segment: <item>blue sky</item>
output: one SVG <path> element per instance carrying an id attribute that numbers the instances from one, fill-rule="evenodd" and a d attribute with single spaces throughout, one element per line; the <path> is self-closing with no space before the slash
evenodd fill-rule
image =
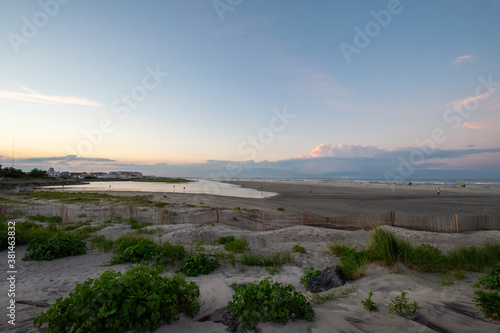
<path id="1" fill-rule="evenodd" d="M 93 1 L 43 0 L 36 2 L 3 1 L 0 5 L 0 107 L 3 125 L 0 134 L 0 163 L 11 166 L 13 140 L 15 148 L 15 166 L 27 170 L 37 167 L 79 171 L 139 170 L 149 174 L 176 176 L 259 176 L 412 178 L 454 175 L 473 178 L 500 178 L 500 19 L 500 0 L 471 1 L 261 1 L 253 0 L 147 1 Z"/>

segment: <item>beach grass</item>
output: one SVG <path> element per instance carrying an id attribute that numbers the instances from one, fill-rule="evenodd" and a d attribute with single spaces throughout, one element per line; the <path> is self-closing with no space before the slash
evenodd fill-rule
<path id="1" fill-rule="evenodd" d="M 437 248 L 428 244 L 420 244 L 416 246 L 404 239 L 397 237 L 388 231 L 377 227 L 372 233 L 370 242 L 366 249 L 358 250 L 351 245 L 337 242 L 328 244 L 328 252 L 341 257 L 338 267 L 347 279 L 355 279 L 363 276 L 367 264 L 371 262 L 377 262 L 390 267 L 394 266 L 398 262 L 402 262 L 408 267 L 416 271 L 428 273 L 438 273 L 443 274 L 455 270 L 480 272 L 489 267 L 493 267 L 500 262 L 500 245 L 488 244 L 481 247 L 474 246 L 464 247 L 459 247 L 446 254 Z"/>

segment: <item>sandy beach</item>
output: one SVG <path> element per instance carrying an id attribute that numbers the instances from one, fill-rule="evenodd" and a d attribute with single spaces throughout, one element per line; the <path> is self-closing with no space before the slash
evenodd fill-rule
<path id="1" fill-rule="evenodd" d="M 500 323 L 483 317 L 473 301 L 474 295 L 473 284 L 486 273 L 467 273 L 464 280 L 454 280 L 451 285 L 444 285 L 437 274 L 416 273 L 400 263 L 391 269 L 374 263 L 368 266 L 364 277 L 349 282 L 344 286 L 324 293 L 339 293 L 343 290 L 351 290 L 347 298 L 318 303 L 299 281 L 306 267 L 321 269 L 337 265 L 339 258 L 327 253 L 327 245 L 335 240 L 363 247 L 368 243 L 371 231 L 367 230 L 350 231 L 300 226 L 270 231 L 251 231 L 220 224 L 210 225 L 179 224 L 147 227 L 151 232 L 147 236 L 154 240 L 184 245 L 188 251 L 196 251 L 194 243 L 204 240 L 203 251 L 207 254 L 224 251 L 223 246 L 208 244 L 220 236 L 232 235 L 246 238 L 249 244 L 248 253 L 269 253 L 289 250 L 298 243 L 306 249 L 306 253 L 292 253 L 293 262 L 285 265 L 273 276 L 264 268 L 235 265 L 225 262 L 211 274 L 187 279 L 199 284 L 201 309 L 194 319 L 182 317 L 170 325 L 163 326 L 156 332 L 224 332 L 227 327 L 220 323 L 197 322 L 201 318 L 225 306 L 232 297 L 234 284 L 251 282 L 269 277 L 274 281 L 293 285 L 309 299 L 316 313 L 315 319 L 311 322 L 300 320 L 283 325 L 279 323 L 258 323 L 256 332 L 500 332 Z M 197 205 L 202 202 L 213 207 L 237 207 L 273 212 L 280 206 L 291 212 L 308 211 L 327 216 L 349 215 L 355 213 L 369 213 L 394 209 L 421 214 L 441 215 L 457 213 L 466 213 L 499 215 L 500 190 L 490 189 L 443 188 L 439 198 L 434 188 L 418 187 L 397 187 L 394 193 L 389 187 L 354 185 L 265 183 L 255 182 L 237 182 L 243 186 L 280 193 L 274 197 L 266 199 L 253 199 L 174 193 L 168 193 L 167 199 L 160 193 L 113 193 L 123 195 L 153 195 L 152 201 L 161 201 L 173 206 L 183 202 Z M 24 245 L 16 248 L 17 267 L 16 300 L 53 304 L 57 298 L 67 296 L 79 284 L 90 278 L 96 278 L 109 269 L 124 272 L 131 267 L 127 264 L 109 266 L 109 262 L 113 255 L 89 248 L 88 254 L 39 262 L 21 260 L 27 249 Z M 394 227 L 384 227 L 397 235 L 406 238 L 415 244 L 428 243 L 445 252 L 462 245 L 481 245 L 487 243 L 500 243 L 500 231 L 478 231 L 454 234 L 443 234 L 413 231 Z M 32 327 L 33 318 L 43 309 L 34 305 L 16 304 L 16 327 L 7 325 L 5 317 L 0 323 L 0 332 L 45 332 L 46 326 L 39 330 Z M 421 308 L 413 319 L 387 313 L 390 300 L 407 290 L 409 299 L 418 301 Z M 123 235 L 135 233 L 127 224 L 115 224 L 98 231 L 93 235 L 104 235 L 114 240 Z M 371 289 L 374 294 L 373 299 L 380 308 L 379 312 L 370 312 L 364 309 L 361 303 Z M 170 277 L 174 275 L 174 268 L 169 266 L 163 275 Z M 7 284 L 2 282 L 0 294 L 7 295 Z M 0 280 L 5 281 L 7 276 L 4 269 L 0 274 Z M 1 306 L 5 308 L 7 299 L 2 295 Z M 7 259 L 7 251 L 2 251 L 2 258 Z"/>

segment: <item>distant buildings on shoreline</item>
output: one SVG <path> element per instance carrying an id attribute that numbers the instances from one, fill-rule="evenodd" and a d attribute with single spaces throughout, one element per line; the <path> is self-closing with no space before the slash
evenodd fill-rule
<path id="1" fill-rule="evenodd" d="M 47 172 L 47 176 L 51 178 L 58 178 L 81 179 L 113 179 L 128 180 L 140 178 L 155 178 L 155 176 L 143 176 L 142 172 L 130 171 L 115 171 L 107 173 L 105 172 L 74 172 L 60 171 L 56 171 L 51 167 Z"/>

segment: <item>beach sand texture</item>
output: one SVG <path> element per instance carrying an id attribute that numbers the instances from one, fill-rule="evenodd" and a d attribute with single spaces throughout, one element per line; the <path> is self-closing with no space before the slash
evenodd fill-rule
<path id="1" fill-rule="evenodd" d="M 312 301 L 316 316 L 313 322 L 300 320 L 283 325 L 279 323 L 259 323 L 257 332 L 495 332 L 500 332 L 500 322 L 484 318 L 472 301 L 475 295 L 473 285 L 485 273 L 467 273 L 465 279 L 447 287 L 439 282 L 439 275 L 417 273 L 399 264 L 393 269 L 370 263 L 365 276 L 340 288 L 355 288 L 348 298 L 318 304 Z M 209 225 L 180 224 L 146 227 L 153 230 L 152 239 L 181 244 L 194 251 L 195 242 L 202 239 L 207 243 L 221 236 L 230 235 L 246 238 L 252 253 L 269 253 L 277 251 L 289 251 L 298 242 L 308 253 L 292 253 L 293 263 L 284 265 L 276 275 L 271 275 L 263 268 L 232 266 L 227 262 L 210 274 L 187 279 L 196 282 L 200 288 L 200 311 L 194 319 L 182 317 L 172 324 L 161 327 L 157 332 L 223 332 L 227 329 L 223 324 L 210 322 L 196 322 L 201 318 L 228 304 L 234 292 L 231 286 L 237 283 L 248 283 L 268 277 L 275 281 L 293 285 L 312 300 L 299 280 L 306 267 L 321 269 L 337 264 L 340 259 L 325 252 L 327 244 L 332 241 L 342 241 L 361 247 L 368 243 L 370 230 L 350 231 L 301 226 L 269 231 L 251 231 L 221 224 Z M 345 186 L 257 183 L 246 183 L 245 186 L 279 192 L 278 196 L 264 200 L 201 195 L 169 194 L 163 201 L 173 204 L 202 202 L 213 207 L 236 207 L 275 211 L 277 207 L 284 207 L 288 211 L 310 211 L 332 216 L 392 209 L 422 214 L 446 214 L 459 212 L 484 213 L 498 216 L 500 193 L 496 190 L 442 189 L 441 197 L 437 198 L 433 188 L 397 188 L 394 193 L 388 188 L 349 185 Z M 27 246 L 18 246 L 16 250 L 17 266 L 16 299 L 53 304 L 58 297 L 66 297 L 79 284 L 90 278 L 96 278 L 109 269 L 123 272 L 129 269 L 129 264 L 108 266 L 112 254 L 90 249 L 86 255 L 62 258 L 47 262 L 21 261 Z M 481 245 L 485 243 L 500 243 L 500 231 L 479 231 L 449 234 L 413 231 L 394 227 L 383 227 L 417 244 L 427 243 L 446 251 L 462 245 Z M 33 318 L 43 309 L 32 305 L 16 304 L 16 327 L 7 325 L 5 317 L 0 323 L 0 332 L 44 332 L 32 327 Z M 418 315 L 412 319 L 388 313 L 389 301 L 402 291 L 408 291 L 408 299 L 419 301 Z M 133 233 L 129 226 L 120 224 L 107 227 L 95 233 L 115 239 L 126 233 Z M 374 294 L 373 299 L 379 307 L 379 312 L 367 312 L 361 303 L 371 289 Z M 223 250 L 223 245 L 203 245 L 206 253 Z M 1 305 L 5 310 L 7 286 L 2 282 Z M 163 275 L 172 277 L 174 269 L 170 266 Z M 0 279 L 6 281 L 6 271 L 1 270 Z M 163 199 L 159 193 L 152 200 Z M 6 251 L 2 251 L 2 257 L 6 258 Z M 309 199 L 309 187 L 312 192 Z"/>

